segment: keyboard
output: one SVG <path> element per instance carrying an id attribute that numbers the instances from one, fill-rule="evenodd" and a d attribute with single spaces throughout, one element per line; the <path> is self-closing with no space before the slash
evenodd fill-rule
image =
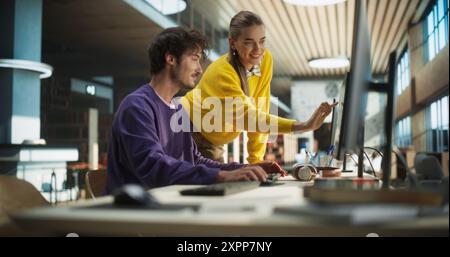
<path id="1" fill-rule="evenodd" d="M 231 182 L 214 184 L 197 188 L 181 190 L 180 193 L 181 195 L 190 196 L 223 196 L 241 192 L 250 190 L 256 188 L 260 186 L 260 181 L 243 181 L 241 182 Z"/>

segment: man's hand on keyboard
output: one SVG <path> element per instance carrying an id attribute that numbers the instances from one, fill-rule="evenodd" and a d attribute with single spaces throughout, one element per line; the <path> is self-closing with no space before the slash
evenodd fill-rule
<path id="1" fill-rule="evenodd" d="M 264 161 L 262 162 L 257 163 L 253 164 L 247 166 L 249 167 L 258 166 L 262 168 L 266 173 L 278 173 L 283 177 L 287 175 L 286 171 L 283 170 L 276 162 L 270 161 Z"/>
<path id="2" fill-rule="evenodd" d="M 267 177 L 267 173 L 264 170 L 264 169 L 259 166 L 255 166 L 251 165 L 253 166 L 245 166 L 242 168 L 230 171 L 220 171 L 216 179 L 217 182 L 222 182 L 243 181 L 258 181 L 265 182 Z"/>

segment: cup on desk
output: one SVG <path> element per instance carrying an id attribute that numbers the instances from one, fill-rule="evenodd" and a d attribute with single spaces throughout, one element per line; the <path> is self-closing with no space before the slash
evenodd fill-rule
<path id="1" fill-rule="evenodd" d="M 341 175 L 342 171 L 340 169 L 333 167 L 318 167 L 319 171 L 320 177 L 325 178 L 332 178 L 341 177 Z"/>
<path id="2" fill-rule="evenodd" d="M 320 177 L 340 177 L 341 175 L 341 170 L 336 166 L 337 164 L 336 160 L 334 159 L 332 155 L 323 155 L 325 156 L 320 156 L 319 162 L 320 166 L 316 168 L 319 170 Z"/>
<path id="3" fill-rule="evenodd" d="M 332 158 L 334 158 L 330 155 L 322 155 L 321 157 L 320 155 L 319 162 L 319 166 L 322 167 L 327 167 L 332 166 L 330 162 L 332 162 Z"/>

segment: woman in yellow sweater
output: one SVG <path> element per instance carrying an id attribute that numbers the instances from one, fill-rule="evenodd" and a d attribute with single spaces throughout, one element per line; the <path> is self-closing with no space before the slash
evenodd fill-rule
<path id="1" fill-rule="evenodd" d="M 202 155 L 208 158 L 223 162 L 223 145 L 231 142 L 244 130 L 248 131 L 248 138 L 247 149 L 249 154 L 248 162 L 252 164 L 263 161 L 269 134 L 266 125 L 265 129 L 257 125 L 252 127 L 250 124 L 270 123 L 270 133 L 286 133 L 311 131 L 319 128 L 334 106 L 327 103 L 322 103 L 307 122 L 299 122 L 269 114 L 270 98 L 270 85 L 272 77 L 273 62 L 271 54 L 265 47 L 265 28 L 260 16 L 248 11 L 241 11 L 231 19 L 229 31 L 229 52 L 208 66 L 197 87 L 185 95 L 181 100 L 182 105 L 190 114 L 190 118 L 198 132 L 193 132 L 193 137 Z M 211 119 L 205 123 L 205 117 L 215 113 L 215 118 L 220 120 L 212 120 L 214 124 L 210 125 Z M 232 119 L 227 118 L 231 111 Z M 235 104 L 230 106 L 230 101 Z"/>

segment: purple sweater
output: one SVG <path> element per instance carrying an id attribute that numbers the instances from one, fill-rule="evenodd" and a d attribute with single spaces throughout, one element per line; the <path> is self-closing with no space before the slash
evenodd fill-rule
<path id="1" fill-rule="evenodd" d="M 223 164 L 211 160 L 204 157 L 198 152 L 197 147 L 191 136 L 191 132 L 173 132 L 170 126 L 170 119 L 172 115 L 182 108 L 180 104 L 176 109 L 170 108 L 155 92 L 153 88 L 146 84 L 134 91 L 122 101 L 114 117 L 108 155 L 107 186 L 106 190 L 109 194 L 116 188 L 129 183 L 139 184 L 147 188 L 159 187 L 174 184 L 213 184 L 220 170 L 233 170 L 243 166 L 237 163 Z"/>

